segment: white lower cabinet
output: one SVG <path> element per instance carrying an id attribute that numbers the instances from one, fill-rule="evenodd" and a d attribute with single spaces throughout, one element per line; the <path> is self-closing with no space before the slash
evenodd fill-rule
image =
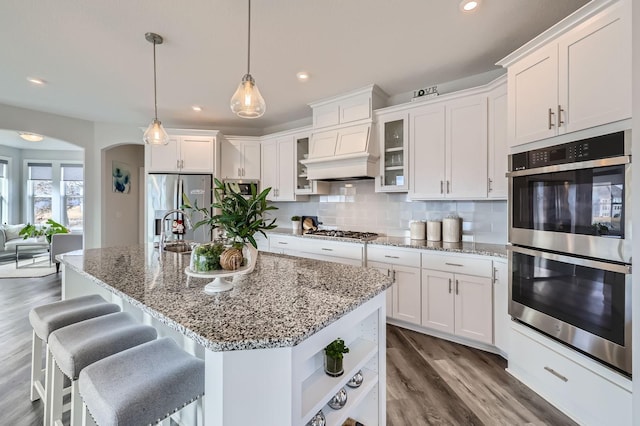
<path id="1" fill-rule="evenodd" d="M 280 235 L 272 233 L 269 236 L 269 251 L 277 254 L 296 255 L 298 248 L 298 238 L 293 236 Z"/>
<path id="2" fill-rule="evenodd" d="M 364 243 L 345 242 L 317 239 L 299 238 L 298 252 L 295 255 L 308 258 L 352 265 L 357 266 L 364 266 Z"/>
<path id="3" fill-rule="evenodd" d="M 494 344 L 503 356 L 508 354 L 510 341 L 511 327 L 511 318 L 508 312 L 509 299 L 508 266 L 506 259 L 502 261 L 493 260 L 494 297 L 493 301 L 494 309 L 493 313 L 494 317 Z"/>

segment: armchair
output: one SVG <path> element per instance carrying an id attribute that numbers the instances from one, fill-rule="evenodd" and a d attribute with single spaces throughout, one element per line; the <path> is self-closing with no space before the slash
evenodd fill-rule
<path id="1" fill-rule="evenodd" d="M 56 263 L 56 273 L 59 273 L 60 264 L 55 257 L 58 254 L 66 253 L 71 251 L 78 250 L 83 248 L 83 234 L 63 233 L 59 234 L 53 234 L 51 237 L 51 243 L 50 252 L 51 260 Z"/>

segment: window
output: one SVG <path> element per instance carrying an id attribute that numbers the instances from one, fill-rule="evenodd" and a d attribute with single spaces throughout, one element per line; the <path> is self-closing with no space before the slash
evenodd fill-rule
<path id="1" fill-rule="evenodd" d="M 8 161 L 0 158 L 0 223 L 8 223 L 8 201 L 9 197 L 8 190 Z"/>
<path id="2" fill-rule="evenodd" d="M 61 177 L 62 215 L 62 224 L 73 230 L 82 230 L 83 224 L 83 167 L 79 164 L 61 164 Z"/>
<path id="3" fill-rule="evenodd" d="M 43 224 L 49 219 L 53 218 L 52 214 L 53 210 L 53 201 L 52 197 L 53 193 L 52 164 L 36 163 L 28 163 L 28 194 L 30 202 L 30 220 L 35 224 Z"/>

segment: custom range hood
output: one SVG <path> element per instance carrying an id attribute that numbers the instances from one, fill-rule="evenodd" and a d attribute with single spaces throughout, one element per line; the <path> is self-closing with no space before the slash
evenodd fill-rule
<path id="1" fill-rule="evenodd" d="M 378 144 L 372 139 L 373 110 L 384 106 L 387 96 L 381 89 L 374 85 L 369 85 L 364 88 L 336 97 L 309 104 L 313 110 L 313 131 L 309 144 L 309 151 L 308 158 L 300 162 L 307 167 L 308 180 L 345 180 L 373 178 L 379 174 L 378 154 Z"/>

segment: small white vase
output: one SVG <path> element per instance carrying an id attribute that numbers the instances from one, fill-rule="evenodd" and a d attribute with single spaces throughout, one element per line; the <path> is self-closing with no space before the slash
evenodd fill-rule
<path id="1" fill-rule="evenodd" d="M 300 232 L 301 228 L 301 221 L 293 221 L 291 222 L 292 226 L 292 229 L 294 233 L 296 233 Z"/>

